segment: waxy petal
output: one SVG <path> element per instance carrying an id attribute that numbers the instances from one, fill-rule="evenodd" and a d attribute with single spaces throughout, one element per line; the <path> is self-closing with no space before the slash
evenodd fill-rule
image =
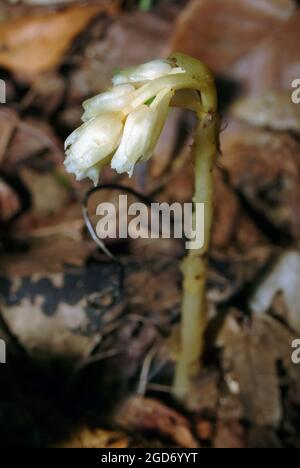
<path id="1" fill-rule="evenodd" d="M 119 173 L 127 172 L 131 176 L 134 168 L 134 166 L 137 162 L 149 159 L 152 155 L 168 114 L 169 106 L 174 93 L 169 89 L 161 91 L 150 106 L 142 105 L 128 116 L 125 126 L 123 136 L 119 146 L 111 161 L 111 167 Z"/>
<path id="2" fill-rule="evenodd" d="M 124 85 L 116 86 L 104 93 L 99 94 L 83 103 L 83 107 L 85 111 L 81 119 L 85 122 L 101 114 L 108 112 L 120 112 L 130 104 L 134 97 L 135 88 L 129 84 Z"/>
<path id="3" fill-rule="evenodd" d="M 91 168 L 102 161 L 107 163 L 106 159 L 114 152 L 118 145 L 122 135 L 123 126 L 120 114 L 104 114 L 84 124 L 78 129 L 67 139 L 66 146 L 67 146 L 66 153 L 65 166 L 68 172 L 76 174 L 78 181 L 87 176 L 95 180 L 95 171 L 90 172 Z M 93 173 L 93 177 L 85 175 Z"/>
<path id="4" fill-rule="evenodd" d="M 172 72 L 172 67 L 167 61 L 161 60 L 156 60 L 140 65 L 136 67 L 132 67 L 125 70 L 116 75 L 113 79 L 113 85 L 120 85 L 126 83 L 136 83 L 156 79 L 169 74 Z"/>

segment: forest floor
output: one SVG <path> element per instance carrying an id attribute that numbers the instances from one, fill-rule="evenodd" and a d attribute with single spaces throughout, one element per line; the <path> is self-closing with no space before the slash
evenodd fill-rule
<path id="1" fill-rule="evenodd" d="M 0 365 L 0 445 L 6 447 L 232 447 L 300 447 L 300 366 L 292 362 L 293 342 L 300 336 L 300 105 L 293 104 L 291 82 L 299 76 L 300 11 L 293 0 L 245 2 L 230 0 L 128 2 L 99 0 L 83 2 L 67 1 L 62 5 L 34 6 L 25 1 L 0 3 L 0 77 L 6 83 L 6 104 L 0 104 L 0 337 L 7 342 L 7 365 Z M 111 242 L 107 245 L 123 266 L 104 256 L 89 237 L 82 215 L 82 198 L 90 187 L 89 182 L 77 182 L 65 172 L 63 142 L 80 123 L 82 101 L 108 88 L 114 71 L 166 55 L 177 49 L 203 60 L 216 73 L 222 121 L 221 150 L 215 170 L 215 218 L 210 258 L 207 296 L 210 317 L 202 368 L 184 404 L 173 400 L 171 390 L 180 317 L 181 287 L 180 262 L 184 255 L 184 245 L 180 240 L 144 239 Z M 102 171 L 101 183 L 116 183 L 119 188 L 98 191 L 89 201 L 90 214 L 101 201 L 116 202 L 125 185 L 155 201 L 190 202 L 193 191 L 193 163 L 189 155 L 194 118 L 186 112 L 175 110 L 170 116 L 153 158 L 136 170 L 132 179 L 115 174 L 109 167 Z"/>

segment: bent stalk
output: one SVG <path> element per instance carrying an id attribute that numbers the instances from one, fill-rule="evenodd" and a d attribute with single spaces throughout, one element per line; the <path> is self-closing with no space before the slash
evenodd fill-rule
<path id="1" fill-rule="evenodd" d="M 207 67 L 194 59 L 175 53 L 174 58 L 179 66 L 186 70 L 190 81 L 189 89 L 193 89 L 200 93 L 200 98 L 193 92 L 178 94 L 178 101 L 176 105 L 190 109 L 196 112 L 198 120 L 192 154 L 195 162 L 195 188 L 194 203 L 204 203 L 204 243 L 202 247 L 196 250 L 190 250 L 182 264 L 183 280 L 183 295 L 179 354 L 176 366 L 173 388 L 173 395 L 180 399 L 184 399 L 187 395 L 193 379 L 200 372 L 200 363 L 204 345 L 204 337 L 207 324 L 206 288 L 208 255 L 210 244 L 213 215 L 213 169 L 216 159 L 218 148 L 218 141 L 219 122 L 217 112 L 217 97 L 216 88 L 213 76 Z"/>

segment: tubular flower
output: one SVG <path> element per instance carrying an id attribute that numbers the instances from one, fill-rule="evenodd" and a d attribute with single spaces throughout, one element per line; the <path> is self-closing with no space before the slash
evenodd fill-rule
<path id="1" fill-rule="evenodd" d="M 168 77 L 184 74 L 184 70 L 164 60 L 156 60 L 146 64 L 131 68 L 117 74 L 113 80 L 113 88 L 92 98 L 83 103 L 84 112 L 82 117 L 83 125 L 74 131 L 67 139 L 65 145 L 66 156 L 65 163 L 66 170 L 70 173 L 74 173 L 78 180 L 88 177 L 97 185 L 102 167 L 109 163 L 119 173 L 127 172 L 131 176 L 137 162 L 146 160 L 151 157 L 166 120 L 171 101 L 175 92 L 172 82 L 168 83 Z"/>

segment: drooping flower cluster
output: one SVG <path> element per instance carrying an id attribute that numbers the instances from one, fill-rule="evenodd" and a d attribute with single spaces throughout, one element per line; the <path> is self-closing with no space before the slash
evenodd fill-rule
<path id="1" fill-rule="evenodd" d="M 74 174 L 78 180 L 88 177 L 97 185 L 101 168 L 108 163 L 119 173 L 127 172 L 131 176 L 136 162 L 148 160 L 152 155 L 168 114 L 169 107 L 175 91 L 165 78 L 185 73 L 184 69 L 174 66 L 165 60 L 156 60 L 140 66 L 128 69 L 120 73 L 113 78 L 113 87 L 106 92 L 98 95 L 84 102 L 83 125 L 74 131 L 67 139 L 65 145 L 66 156 L 65 165 L 67 171 Z"/>

